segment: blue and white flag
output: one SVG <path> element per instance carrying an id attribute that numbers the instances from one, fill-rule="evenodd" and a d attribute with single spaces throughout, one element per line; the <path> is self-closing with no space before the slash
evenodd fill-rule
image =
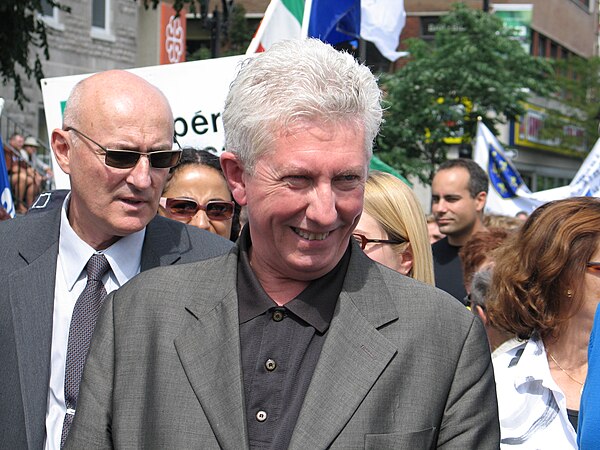
<path id="1" fill-rule="evenodd" d="M 478 125 L 474 159 L 484 170 L 489 176 L 489 187 L 485 211 L 488 213 L 504 215 L 514 217 L 518 212 L 523 211 L 530 213 L 539 205 L 549 200 L 536 199 L 523 181 L 518 171 L 506 155 L 502 146 L 490 130 L 480 121 Z"/>
<path id="2" fill-rule="evenodd" d="M 15 210 L 10 188 L 10 185 L 6 168 L 4 154 L 0 158 L 0 203 L 2 207 L 6 210 L 11 217 L 15 217 Z M 4 149 L 1 136 L 0 135 L 0 150 Z"/>
<path id="3" fill-rule="evenodd" d="M 486 172 L 490 179 L 489 191 L 485 211 L 490 213 L 513 216 L 521 210 L 530 213 L 538 206 L 547 202 L 577 196 L 587 196 L 600 197 L 600 138 L 596 143 L 580 167 L 573 180 L 569 185 L 532 193 L 522 180 L 517 170 L 506 156 L 502 147 L 490 130 L 480 121 L 478 125 L 474 159 Z"/>
<path id="4" fill-rule="evenodd" d="M 332 45 L 361 38 L 367 41 L 373 42 L 383 56 L 392 61 L 409 53 L 396 51 L 401 33 L 406 21 L 406 15 L 404 7 L 404 0 L 271 0 L 259 27 L 245 54 L 251 54 L 266 50 L 275 42 L 286 39 L 302 39 L 308 37 L 317 38 Z"/>
<path id="5" fill-rule="evenodd" d="M 600 139 L 598 139 L 590 152 L 580 167 L 574 178 L 569 185 L 570 192 L 570 196 L 589 196 L 600 197 Z"/>

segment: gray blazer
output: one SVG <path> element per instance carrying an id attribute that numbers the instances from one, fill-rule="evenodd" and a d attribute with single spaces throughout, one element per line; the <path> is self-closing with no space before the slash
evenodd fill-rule
<path id="1" fill-rule="evenodd" d="M 0 448 L 16 448 L 42 449 L 45 437 L 45 418 L 48 396 L 53 309 L 61 208 L 57 207 L 0 223 Z M 159 266 L 184 263 L 208 258 L 225 253 L 231 248 L 232 243 L 211 233 L 157 216 L 148 224 L 142 253 L 141 266 L 142 271 Z"/>
<path id="2" fill-rule="evenodd" d="M 482 324 L 451 296 L 372 262 L 354 243 L 349 268 L 324 345 L 290 442 L 289 449 L 360 448 L 429 449 L 498 449 L 499 429 L 495 387 L 488 344 Z M 142 274 L 108 297 L 100 318 L 82 381 L 78 410 L 67 445 L 69 449 L 95 448 L 248 449 L 239 338 L 238 301 L 236 290 L 237 246 L 226 256 L 172 268 L 160 268 Z"/>

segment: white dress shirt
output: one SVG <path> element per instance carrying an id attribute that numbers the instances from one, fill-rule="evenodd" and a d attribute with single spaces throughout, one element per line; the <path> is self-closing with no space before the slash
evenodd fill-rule
<path id="1" fill-rule="evenodd" d="M 51 367 L 46 418 L 46 433 L 45 450 L 60 449 L 61 435 L 66 408 L 64 396 L 64 383 L 66 359 L 70 322 L 76 301 L 85 287 L 87 279 L 85 267 L 89 259 L 96 251 L 81 239 L 70 226 L 66 213 L 70 195 L 66 197 L 62 207 L 54 300 L 52 341 L 51 348 Z M 107 293 L 114 291 L 134 276 L 140 272 L 142 247 L 145 235 L 145 229 L 122 238 L 102 252 L 106 256 L 111 268 L 102 279 Z"/>
<path id="2" fill-rule="evenodd" d="M 511 348 L 503 353 L 494 355 L 493 362 L 497 393 L 501 432 L 501 449 L 577 449 L 576 433 L 568 419 L 565 396 L 551 375 L 543 342 L 538 336 L 533 336 L 531 339 Z"/>

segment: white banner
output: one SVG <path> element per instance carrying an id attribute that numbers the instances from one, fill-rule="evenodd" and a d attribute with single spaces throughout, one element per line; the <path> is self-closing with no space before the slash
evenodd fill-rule
<path id="1" fill-rule="evenodd" d="M 598 139 L 590 152 L 582 164 L 569 186 L 571 196 L 589 196 L 600 197 L 600 139 Z"/>
<path id="2" fill-rule="evenodd" d="M 132 69 L 128 70 L 140 76 L 156 86 L 166 95 L 171 105 L 175 120 L 175 131 L 180 145 L 202 148 L 209 146 L 215 147 L 219 152 L 223 150 L 224 136 L 221 115 L 229 86 L 236 74 L 241 61 L 249 57 L 245 55 L 229 57 Z M 41 83 L 48 133 L 48 143 L 53 129 L 62 127 L 62 113 L 67 99 L 75 83 L 93 74 L 78 75 L 43 79 Z M 59 168 L 52 154 L 53 169 L 57 189 L 69 188 L 69 177 Z"/>

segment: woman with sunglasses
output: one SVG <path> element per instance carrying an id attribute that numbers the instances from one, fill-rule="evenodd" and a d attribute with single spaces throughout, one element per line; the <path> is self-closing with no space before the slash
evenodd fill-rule
<path id="1" fill-rule="evenodd" d="M 377 171 L 371 171 L 367 179 L 365 189 L 364 209 L 359 222 L 354 232 L 354 237 L 365 252 L 370 258 L 403 274 L 434 286 L 432 255 L 425 215 L 414 193 L 404 182 L 390 174 Z"/>
<path id="2" fill-rule="evenodd" d="M 199 150 L 192 148 L 184 148 L 179 164 L 171 169 L 165 185 L 159 206 L 159 214 L 163 216 L 201 228 L 231 240 L 235 241 L 239 233 L 239 224 L 237 215 L 239 209 L 233 200 L 226 181 L 223 175 L 218 157 L 206 150 Z"/>
<path id="3" fill-rule="evenodd" d="M 576 436 L 581 393 L 588 371 L 588 345 L 595 312 L 600 299 L 600 199 L 589 197 L 577 197 L 548 203 L 535 210 L 520 229 L 495 252 L 495 265 L 487 307 L 489 318 L 492 324 L 518 337 L 513 347 L 493 357 L 500 420 L 502 448 L 542 448 L 577 449 Z"/>

